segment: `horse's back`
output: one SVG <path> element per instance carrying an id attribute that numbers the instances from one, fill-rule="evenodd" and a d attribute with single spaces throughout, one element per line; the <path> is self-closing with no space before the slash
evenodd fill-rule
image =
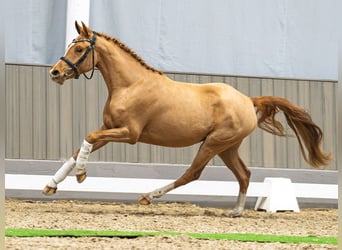
<path id="1" fill-rule="evenodd" d="M 228 115 L 233 114 L 233 113 L 239 116 L 250 116 L 255 117 L 255 112 L 253 102 L 249 96 L 247 96 L 230 85 L 225 83 L 215 83 L 193 84 L 188 84 L 184 84 L 191 87 L 196 94 L 197 98 L 208 107 L 212 106 L 219 108 L 219 111 Z"/>

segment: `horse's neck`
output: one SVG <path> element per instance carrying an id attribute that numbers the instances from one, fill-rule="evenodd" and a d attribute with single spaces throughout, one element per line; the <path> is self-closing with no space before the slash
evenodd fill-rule
<path id="1" fill-rule="evenodd" d="M 134 58 L 127 52 L 118 47 L 115 43 L 107 45 L 105 46 L 111 46 L 111 48 L 106 48 L 104 47 L 99 49 L 99 53 L 100 57 L 98 60 L 98 64 L 97 66 L 102 74 L 107 85 L 109 91 L 120 88 L 128 87 L 135 83 L 143 78 L 147 79 L 150 75 L 155 73 L 145 68 Z"/>

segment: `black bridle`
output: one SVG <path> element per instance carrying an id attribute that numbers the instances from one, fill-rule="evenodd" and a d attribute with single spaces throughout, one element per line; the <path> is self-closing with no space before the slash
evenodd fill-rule
<path id="1" fill-rule="evenodd" d="M 80 75 L 77 68 L 86 58 L 91 50 L 92 52 L 92 71 L 90 77 L 88 77 L 84 72 L 83 74 L 87 79 L 91 79 L 93 76 L 95 68 L 94 61 L 94 49 L 96 38 L 96 32 L 93 31 L 93 38 L 91 39 L 85 38 L 77 40 L 75 38 L 72 42 L 72 43 L 85 42 L 89 42 L 90 44 L 87 48 L 85 52 L 76 63 L 73 63 L 68 59 L 64 57 L 59 58 L 68 64 L 71 67 L 75 74 L 75 79 L 78 79 Z"/>

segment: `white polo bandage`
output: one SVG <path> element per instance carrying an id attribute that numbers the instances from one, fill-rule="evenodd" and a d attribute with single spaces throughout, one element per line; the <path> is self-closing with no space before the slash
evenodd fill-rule
<path id="1" fill-rule="evenodd" d="M 73 169 L 75 165 L 75 161 L 73 157 L 72 157 L 66 161 L 62 166 L 55 174 L 52 178 L 47 185 L 50 187 L 55 188 L 57 187 L 57 184 L 64 180 Z"/>
<path id="2" fill-rule="evenodd" d="M 76 171 L 79 172 L 84 172 L 86 165 L 86 164 L 88 161 L 89 156 L 92 151 L 93 146 L 94 145 L 89 143 L 85 140 L 84 140 L 81 146 L 79 153 L 77 157 L 76 164 Z"/>
<path id="3" fill-rule="evenodd" d="M 244 193 L 239 192 L 238 198 L 236 206 L 236 208 L 241 209 L 243 210 L 245 206 L 246 200 L 246 194 Z"/>

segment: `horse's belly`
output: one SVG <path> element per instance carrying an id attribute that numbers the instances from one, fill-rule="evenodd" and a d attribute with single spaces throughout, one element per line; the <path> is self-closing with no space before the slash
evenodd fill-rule
<path id="1" fill-rule="evenodd" d="M 171 138 L 167 136 L 163 138 L 159 137 L 154 137 L 148 136 L 150 137 L 141 136 L 139 140 L 141 142 L 155 145 L 169 147 L 184 147 L 193 145 L 203 140 L 204 138 L 201 139 L 197 138 L 175 138 Z"/>
<path id="2" fill-rule="evenodd" d="M 187 126 L 183 126 L 168 124 L 160 125 L 162 126 L 152 127 L 148 127 L 144 129 L 139 139 L 139 141 L 146 143 L 151 144 L 170 147 L 183 147 L 192 145 L 204 140 L 210 130 L 211 129 L 201 126 L 191 126 L 191 123 Z"/>

